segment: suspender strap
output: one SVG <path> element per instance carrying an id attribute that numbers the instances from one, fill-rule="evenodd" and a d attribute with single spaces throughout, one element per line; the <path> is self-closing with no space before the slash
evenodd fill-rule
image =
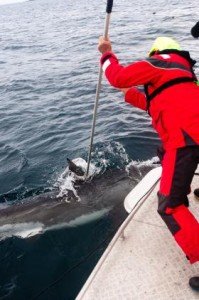
<path id="1" fill-rule="evenodd" d="M 195 80 L 195 78 L 185 77 L 180 77 L 173 79 L 169 81 L 168 81 L 159 87 L 155 90 L 149 95 L 148 92 L 148 85 L 145 85 L 145 90 L 147 101 L 147 111 L 149 110 L 150 102 L 152 99 L 164 90 L 174 85 L 187 82 L 194 82 Z"/>

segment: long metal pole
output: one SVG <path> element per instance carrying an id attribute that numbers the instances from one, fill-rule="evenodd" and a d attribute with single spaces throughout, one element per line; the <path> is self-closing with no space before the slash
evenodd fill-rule
<path id="1" fill-rule="evenodd" d="M 87 164 L 87 168 L 85 176 L 85 180 L 86 179 L 89 173 L 89 169 L 90 165 L 92 148 L 93 144 L 94 135 L 96 122 L 97 112 L 99 98 L 101 87 L 102 78 L 103 72 L 102 66 L 100 66 L 99 73 L 98 81 L 96 91 L 94 108 L 93 115 L 93 119 L 91 133 L 89 149 L 88 156 Z M 113 1 L 114 0 L 108 0 L 107 2 L 107 6 L 106 13 L 107 11 L 106 17 L 104 33 L 104 37 L 107 38 L 108 38 L 109 25 L 110 21 L 110 17 L 112 9 Z"/>

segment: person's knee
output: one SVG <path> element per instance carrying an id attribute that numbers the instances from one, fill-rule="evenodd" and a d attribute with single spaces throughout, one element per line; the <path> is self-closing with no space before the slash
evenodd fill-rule
<path id="1" fill-rule="evenodd" d="M 172 214 L 175 209 L 176 211 L 176 208 L 181 206 L 182 205 L 189 207 L 189 201 L 187 195 L 183 195 L 174 197 L 174 195 L 170 196 L 172 195 L 166 196 L 164 195 L 159 192 L 158 193 L 158 213 L 161 215 L 168 214 Z"/>
<path id="2" fill-rule="evenodd" d="M 169 207 L 169 197 L 162 195 L 159 191 L 158 194 L 158 209 L 157 211 L 161 216 L 167 214 L 166 212 L 168 207 Z"/>
<path id="3" fill-rule="evenodd" d="M 165 223 L 172 234 L 173 235 L 174 235 L 180 230 L 180 226 L 179 225 L 175 219 L 173 215 L 176 208 L 174 208 L 170 207 L 170 201 L 169 197 L 162 195 L 159 193 L 158 192 L 158 197 L 159 199 L 158 204 L 158 208 L 157 212 L 158 212 L 162 219 Z"/>

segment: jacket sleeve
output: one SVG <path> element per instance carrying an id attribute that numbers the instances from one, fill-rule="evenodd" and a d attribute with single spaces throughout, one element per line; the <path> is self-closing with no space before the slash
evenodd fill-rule
<path id="1" fill-rule="evenodd" d="M 132 87 L 126 92 L 125 97 L 125 101 L 130 104 L 136 107 L 146 111 L 147 109 L 147 103 L 145 94 L 141 92 L 136 88 Z"/>
<path id="2" fill-rule="evenodd" d="M 102 55 L 101 60 L 101 64 L 104 72 L 107 79 L 111 85 L 117 88 L 126 88 L 134 86 L 147 84 L 152 79 L 156 76 L 154 69 L 150 63 L 144 60 L 133 63 L 125 67 L 119 64 L 119 62 L 115 54 L 111 52 L 107 52 Z"/>

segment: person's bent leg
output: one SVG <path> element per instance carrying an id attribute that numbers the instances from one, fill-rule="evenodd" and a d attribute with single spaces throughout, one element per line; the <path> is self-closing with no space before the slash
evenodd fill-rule
<path id="1" fill-rule="evenodd" d="M 158 212 L 173 235 L 176 241 L 190 261 L 191 264 L 199 260 L 199 223 L 187 207 L 188 205 L 188 201 L 187 196 L 190 186 L 197 164 L 193 158 L 191 147 L 187 147 L 169 151 L 165 153 L 162 165 L 163 167 L 162 175 L 160 184 Z"/>

